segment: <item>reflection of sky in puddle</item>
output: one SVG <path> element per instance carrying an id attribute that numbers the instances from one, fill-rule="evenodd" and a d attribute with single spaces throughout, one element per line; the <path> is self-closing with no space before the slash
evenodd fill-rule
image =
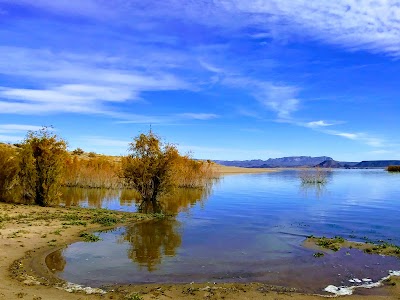
<path id="1" fill-rule="evenodd" d="M 314 251 L 302 248 L 301 244 L 306 235 L 327 236 L 338 235 L 357 240 L 367 237 L 374 241 L 381 239 L 400 244 L 400 227 L 397 216 L 400 206 L 400 199 L 396 198 L 400 191 L 399 176 L 391 176 L 381 170 L 339 170 L 332 172 L 323 193 L 302 193 L 297 171 L 287 171 L 278 173 L 237 175 L 225 177 L 215 188 L 209 199 L 201 204 L 195 202 L 202 197 L 197 196 L 192 201 L 189 194 L 179 198 L 185 209 L 179 209 L 179 204 L 169 206 L 176 211 L 185 211 L 178 215 L 177 222 L 171 221 L 158 224 L 137 225 L 133 228 L 120 228 L 114 231 L 99 234 L 104 240 L 96 243 L 75 243 L 62 252 L 67 263 L 62 273 L 58 273 L 61 277 L 74 282 L 95 285 L 111 283 L 146 282 L 237 281 L 260 281 L 276 284 L 308 288 L 317 291 L 329 284 L 348 283 L 349 278 L 368 277 L 379 279 L 387 275 L 388 269 L 400 269 L 400 259 L 363 254 L 356 250 L 344 251 L 318 258 L 313 258 Z M 107 202 L 107 207 L 132 210 L 132 201 L 127 208 L 116 198 Z"/>

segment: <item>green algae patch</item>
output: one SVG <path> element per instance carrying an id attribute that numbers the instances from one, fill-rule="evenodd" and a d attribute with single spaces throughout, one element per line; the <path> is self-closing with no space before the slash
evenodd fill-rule
<path id="1" fill-rule="evenodd" d="M 322 237 L 318 237 L 310 236 L 304 241 L 304 246 L 311 249 L 324 251 L 327 252 L 333 251 L 334 252 L 338 251 L 342 248 L 354 249 L 358 249 L 363 251 L 369 254 L 375 254 L 400 257 L 400 246 L 395 245 L 387 242 L 377 243 L 378 244 L 370 243 L 363 243 L 351 241 L 346 240 L 342 237 L 337 236 L 333 238 Z"/>

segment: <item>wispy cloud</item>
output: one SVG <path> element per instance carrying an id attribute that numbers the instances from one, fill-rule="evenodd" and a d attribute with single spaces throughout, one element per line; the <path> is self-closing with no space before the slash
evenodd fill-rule
<path id="1" fill-rule="evenodd" d="M 279 84 L 269 81 L 264 81 L 243 77 L 228 77 L 223 80 L 223 83 L 236 88 L 242 88 L 246 89 L 266 108 L 276 113 L 278 118 L 283 120 L 290 119 L 292 113 L 298 110 L 300 102 L 298 95 L 300 89 L 295 86 Z"/>
<path id="2" fill-rule="evenodd" d="M 398 21 L 400 17 L 400 7 L 398 1 L 374 0 L 366 0 L 356 1 L 352 0 L 324 1 L 311 1 L 303 0 L 283 1 L 277 0 L 265 1 L 249 0 L 251 1 L 232 0 L 223 2 L 226 9 L 234 13 L 248 14 L 247 22 L 256 23 L 260 29 L 260 33 L 254 34 L 256 38 L 268 37 L 278 39 L 299 38 L 299 37 L 317 40 L 336 45 L 352 50 L 364 50 L 385 53 L 396 56 L 400 56 L 400 25 Z"/>
<path id="3" fill-rule="evenodd" d="M 332 126 L 338 123 L 331 123 L 323 120 L 319 120 L 317 121 L 313 121 L 305 123 L 306 128 L 307 127 L 314 128 L 325 127 Z"/>
<path id="4" fill-rule="evenodd" d="M 183 2 L 172 0 L 167 0 L 162 3 L 139 3 L 135 1 L 116 0 L 112 1 L 90 0 L 83 1 L 19 0 L 0 0 L 0 3 L 22 4 L 59 14 L 81 16 L 106 20 L 112 18 L 118 21 L 122 16 L 131 17 L 137 22 L 149 15 L 155 20 L 159 18 L 176 18 L 185 19 L 210 26 L 227 28 L 235 30 L 252 27 L 259 31 L 251 34 L 252 38 L 285 40 L 292 39 L 312 39 L 346 48 L 351 51 L 360 50 L 383 53 L 395 56 L 400 56 L 400 6 L 397 0 L 360 0 L 317 1 L 297 0 L 286 1 L 278 0 L 261 1 L 255 0 L 235 0 L 197 1 Z"/>
<path id="5" fill-rule="evenodd" d="M 292 113 L 298 110 L 300 101 L 297 97 L 299 90 L 297 87 L 291 86 L 277 85 L 270 83 L 263 83 L 259 85 L 260 89 L 254 93 L 256 97 L 263 105 L 276 112 L 279 119 L 286 119 L 291 118 Z"/>
<path id="6" fill-rule="evenodd" d="M 16 133 L 30 131 L 34 131 L 39 130 L 43 127 L 41 126 L 32 125 L 20 124 L 0 124 L 0 133 Z"/>
<path id="7" fill-rule="evenodd" d="M 194 87 L 173 74 L 167 73 L 162 70 L 156 70 L 151 72 L 139 71 L 134 68 L 129 70 L 118 68 L 109 62 L 113 58 L 61 53 L 56 53 L 40 50 L 20 48 L 0 47 L 0 74 L 4 74 L 9 76 L 27 78 L 31 81 L 36 81 L 37 88 L 0 87 L 0 113 L 17 114 L 41 114 L 63 112 L 102 114 L 117 118 L 125 116 L 129 119 L 136 119 L 137 115 L 131 115 L 120 112 L 108 104 L 141 100 L 141 92 L 152 91 L 189 90 Z"/>
<path id="8" fill-rule="evenodd" d="M 25 133 L 28 131 L 34 131 L 39 130 L 43 127 L 41 126 L 25 124 L 0 124 L 0 141 L 13 143 L 22 141 L 24 138 Z"/>
<path id="9" fill-rule="evenodd" d="M 203 120 L 208 120 L 218 118 L 218 115 L 209 113 L 181 113 L 183 114 L 178 114 L 178 117 L 181 117 L 185 119 Z"/>
<path id="10" fill-rule="evenodd" d="M 4 135 L 0 134 L 0 141 L 10 143 L 19 142 L 24 139 L 23 138 L 22 136 L 7 135 Z"/>
<path id="11" fill-rule="evenodd" d="M 63 15 L 82 16 L 110 22 L 110 17 L 116 22 L 132 20 L 137 24 L 153 28 L 160 19 L 170 18 L 188 20 L 193 23 L 206 24 L 213 27 L 228 28 L 235 31 L 250 28 L 257 30 L 249 36 L 254 38 L 263 39 L 291 40 L 310 39 L 340 46 L 352 51 L 357 50 L 364 50 L 377 53 L 384 53 L 395 56 L 400 56 L 400 7 L 397 0 L 350 0 L 324 1 L 290 0 L 292 1 L 272 0 L 267 1 L 249 0 L 245 1 L 241 0 L 187 1 L 166 0 L 161 3 L 155 2 L 138 3 L 137 1 L 116 0 L 112 1 L 92 0 L 81 1 L 23 0 L 0 0 L 0 3 L 25 5 L 45 11 Z M 146 17 L 151 16 L 152 20 L 150 23 Z"/>
<path id="12" fill-rule="evenodd" d="M 386 141 L 382 138 L 376 137 L 371 135 L 367 133 L 347 132 L 343 132 L 334 130 L 325 130 L 321 132 L 323 132 L 328 134 L 337 136 L 352 140 L 357 141 L 372 147 L 382 147 L 386 145 Z"/>

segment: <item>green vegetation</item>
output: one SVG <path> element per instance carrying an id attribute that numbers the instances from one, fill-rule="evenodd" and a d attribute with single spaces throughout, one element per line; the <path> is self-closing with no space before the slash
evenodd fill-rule
<path id="1" fill-rule="evenodd" d="M 92 223 L 96 223 L 100 224 L 104 226 L 112 226 L 118 223 L 118 221 L 119 221 L 117 217 L 110 215 L 98 215 L 97 217 L 96 215 L 92 221 Z"/>
<path id="2" fill-rule="evenodd" d="M 352 248 L 361 250 L 369 254 L 379 254 L 384 255 L 395 256 L 400 257 L 400 246 L 385 242 L 382 241 L 381 243 L 375 244 L 371 242 L 363 243 L 353 242 L 345 240 L 343 237 L 328 238 L 324 237 L 314 237 L 312 236 L 307 238 L 307 241 L 313 243 L 318 246 L 322 248 L 334 251 L 338 251 L 342 248 Z"/>
<path id="3" fill-rule="evenodd" d="M 329 238 L 323 237 L 321 238 L 316 238 L 316 244 L 321 247 L 327 249 L 334 251 L 336 251 L 340 250 L 341 246 L 344 242 L 344 239 L 341 237 Z"/>
<path id="4" fill-rule="evenodd" d="M 388 172 L 400 172 L 400 166 L 396 165 L 390 165 L 392 166 L 388 166 L 387 169 Z"/>
<path id="5" fill-rule="evenodd" d="M 325 256 L 324 255 L 324 253 L 322 252 L 317 252 L 312 255 L 317 258 Z"/>
<path id="6" fill-rule="evenodd" d="M 83 233 L 79 235 L 81 236 L 79 237 L 82 237 L 85 242 L 96 242 L 101 240 L 101 238 L 91 233 Z"/>
<path id="7" fill-rule="evenodd" d="M 139 294 L 134 293 L 136 294 L 133 294 L 126 296 L 126 299 L 129 300 L 143 300 L 143 296 L 142 298 Z"/>
<path id="8" fill-rule="evenodd" d="M 133 214 L 128 212 L 112 211 L 104 209 L 97 209 L 73 207 L 69 208 L 59 208 L 55 211 L 43 210 L 35 211 L 34 213 L 22 214 L 13 214 L 12 211 L 13 206 L 9 205 L 9 211 L 0 214 L 0 225 L 4 226 L 9 223 L 22 224 L 34 224 L 39 221 L 44 221 L 50 223 L 54 221 L 60 221 L 63 226 L 67 225 L 85 226 L 90 223 L 94 224 L 98 224 L 102 226 L 109 226 L 112 221 L 112 225 L 126 223 L 134 222 L 142 220 L 149 220 L 154 219 L 152 215 L 146 215 L 137 213 Z M 61 234 L 61 229 L 53 231 L 53 234 Z"/>

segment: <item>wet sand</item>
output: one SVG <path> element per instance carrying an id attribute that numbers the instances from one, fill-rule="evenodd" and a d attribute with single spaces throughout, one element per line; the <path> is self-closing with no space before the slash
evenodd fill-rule
<path id="1" fill-rule="evenodd" d="M 133 299 L 136 294 L 141 295 L 136 299 L 279 299 L 283 300 L 290 299 L 306 300 L 311 299 L 322 299 L 322 296 L 301 294 L 290 288 L 276 287 L 258 283 L 238 284 L 234 283 L 220 284 L 209 283 L 197 284 L 178 284 L 174 285 L 166 284 L 115 286 L 109 288 L 109 292 L 104 295 L 87 295 L 82 292 L 69 293 L 55 286 L 61 286 L 65 283 L 55 277 L 45 264 L 46 255 L 60 247 L 82 239 L 78 236 L 81 232 L 107 228 L 90 222 L 96 210 L 82 209 L 46 208 L 34 206 L 14 205 L 0 203 L 0 219 L 6 219 L 0 225 L 0 299 L 32 299 L 36 300 L 47 299 Z M 367 290 L 357 290 L 355 295 L 347 296 L 348 299 L 400 299 L 400 281 L 399 277 L 393 277 L 384 287 Z M 136 214 L 123 213 L 117 212 L 114 216 L 120 219 L 121 223 L 147 221 L 147 217 Z M 78 222 L 67 222 L 62 217 L 72 213 L 76 214 L 86 221 L 86 227 Z"/>

